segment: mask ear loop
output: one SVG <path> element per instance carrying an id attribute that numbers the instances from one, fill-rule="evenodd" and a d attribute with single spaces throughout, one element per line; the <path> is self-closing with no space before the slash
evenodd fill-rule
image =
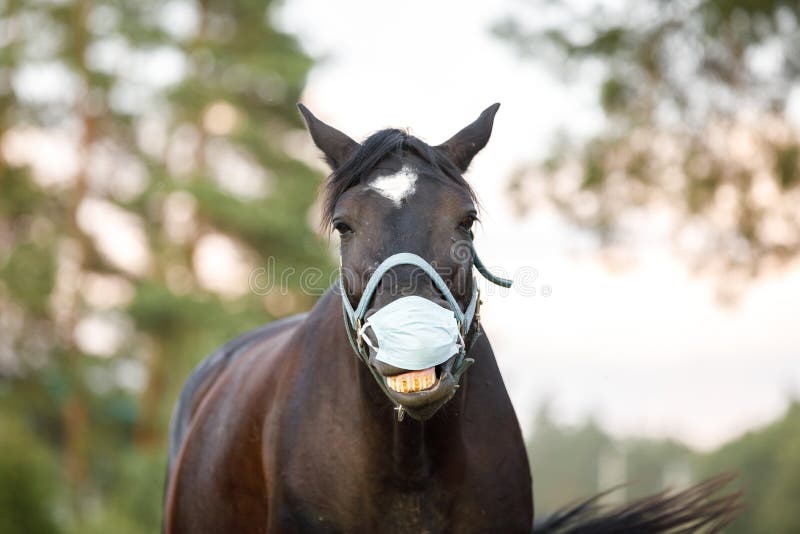
<path id="1" fill-rule="evenodd" d="M 366 330 L 368 327 L 372 328 L 372 325 L 368 319 L 367 322 L 357 328 L 357 337 L 360 343 L 358 344 L 365 343 L 376 352 L 378 351 L 378 348 L 374 345 L 366 334 Z"/>

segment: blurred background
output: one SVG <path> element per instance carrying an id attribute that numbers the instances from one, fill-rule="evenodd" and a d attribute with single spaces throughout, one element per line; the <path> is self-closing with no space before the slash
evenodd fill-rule
<path id="1" fill-rule="evenodd" d="M 737 471 L 749 508 L 729 532 L 800 532 L 800 319 L 800 3 L 781 0 L 508 0 L 501 2 L 250 1 L 186 0 L 0 0 L 0 445 L 0 532 L 151 533 L 159 529 L 169 412 L 192 366 L 229 338 L 269 320 L 309 309 L 334 272 L 336 239 L 319 231 L 316 192 L 326 173 L 294 106 L 302 99 L 319 117 L 358 139 L 386 126 L 405 127 L 432 144 L 442 142 L 495 101 L 502 103 L 492 140 L 467 174 L 483 202 L 477 245 L 486 264 L 515 278 L 522 290 L 500 291 L 487 286 L 483 318 L 528 442 L 538 514 L 629 480 L 632 484 L 606 498 L 614 502 L 688 483 L 721 471 Z"/>

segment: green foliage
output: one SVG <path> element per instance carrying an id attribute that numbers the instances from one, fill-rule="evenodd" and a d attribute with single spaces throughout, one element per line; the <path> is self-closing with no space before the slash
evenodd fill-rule
<path id="1" fill-rule="evenodd" d="M 42 192 L 31 180 L 23 168 L 7 167 L 1 171 L 0 177 L 3 193 L 0 197 L 0 214 L 11 219 L 18 219 L 19 217 L 32 214 L 36 209 L 46 201 L 46 197 Z"/>
<path id="2" fill-rule="evenodd" d="M 17 302 L 31 311 L 37 313 L 43 312 L 54 285 L 55 265 L 51 250 L 29 243 L 25 243 L 12 250 L 5 264 L 0 269 L 0 278 L 6 282 L 6 286 L 10 294 Z"/>
<path id="3" fill-rule="evenodd" d="M 596 83 L 598 104 L 606 113 L 605 128 L 587 139 L 568 139 L 553 146 L 544 163 L 533 163 L 517 172 L 509 188 L 520 211 L 528 211 L 535 200 L 518 194 L 526 180 L 545 181 L 552 203 L 580 227 L 597 232 L 600 245 L 623 240 L 637 231 L 629 215 L 649 206 L 668 207 L 675 215 L 677 244 L 691 233 L 692 248 L 678 249 L 695 265 L 725 279 L 741 280 L 758 275 L 767 266 L 780 265 L 800 257 L 800 212 L 796 208 L 800 169 L 797 143 L 798 125 L 789 118 L 790 98 L 800 79 L 800 4 L 791 1 L 699 0 L 694 2 L 630 1 L 614 7 L 598 1 L 591 10 L 573 3 L 530 0 L 494 26 L 494 33 L 525 58 L 541 62 L 572 85 L 586 73 L 583 83 Z"/>
<path id="4" fill-rule="evenodd" d="M 0 412 L 0 450 L 4 451 L 0 457 L 0 532 L 26 534 L 44 534 L 61 532 L 57 526 L 56 513 L 59 474 L 54 456 L 28 428 L 24 421 L 18 417 L 4 412 Z"/>
<path id="5" fill-rule="evenodd" d="M 86 517 L 71 530 L 76 534 L 103 534 L 109 532 L 125 534 L 134 534 L 146 532 L 159 532 L 161 528 L 161 509 L 160 505 L 164 484 L 164 475 L 166 471 L 166 452 L 162 450 L 145 453 L 129 450 L 119 451 L 113 475 L 106 483 L 106 491 L 109 496 L 104 507 Z"/>
<path id="6" fill-rule="evenodd" d="M 532 468 L 535 504 L 537 513 L 552 512 L 586 494 L 586 488 L 591 488 L 593 493 L 598 486 L 598 471 L 597 466 L 601 455 L 611 444 L 611 439 L 592 422 L 578 428 L 562 428 L 553 423 L 546 408 L 537 415 L 534 438 L 528 448 L 528 453 Z"/>
<path id="7" fill-rule="evenodd" d="M 698 470 L 703 475 L 723 471 L 736 472 L 739 476 L 739 483 L 744 490 L 747 507 L 740 519 L 728 530 L 732 533 L 757 533 L 794 532 L 800 530 L 800 518 L 797 513 L 796 504 L 800 498 L 800 404 L 793 403 L 783 419 L 755 432 L 750 432 L 698 461 Z"/>
<path id="8" fill-rule="evenodd" d="M 788 190 L 792 188 L 800 178 L 800 146 L 796 145 L 781 147 L 776 150 L 776 156 L 775 169 L 778 176 L 780 184 L 783 190 Z"/>
<path id="9" fill-rule="evenodd" d="M 633 88 L 628 87 L 624 80 L 614 77 L 609 77 L 603 84 L 601 90 L 600 100 L 604 110 L 608 113 L 615 113 L 623 111 L 629 103 L 634 94 Z"/>
<path id="10" fill-rule="evenodd" d="M 142 283 L 138 288 L 134 299 L 130 305 L 128 311 L 140 330 L 157 335 L 165 335 L 171 332 L 177 332 L 188 327 L 207 328 L 213 325 L 215 310 L 219 310 L 219 302 L 207 295 L 176 295 L 161 284 Z"/>

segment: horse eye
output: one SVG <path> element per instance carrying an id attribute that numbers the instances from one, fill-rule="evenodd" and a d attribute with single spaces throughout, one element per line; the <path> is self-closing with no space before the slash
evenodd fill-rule
<path id="1" fill-rule="evenodd" d="M 469 231 L 472 227 L 475 221 L 476 221 L 476 217 L 474 215 L 470 215 L 462 219 L 462 220 L 459 225 L 460 228 Z"/>
<path id="2" fill-rule="evenodd" d="M 341 235 L 343 235 L 348 234 L 353 232 L 352 228 L 346 224 L 342 222 L 337 222 L 335 223 L 334 224 L 334 230 L 336 230 Z"/>

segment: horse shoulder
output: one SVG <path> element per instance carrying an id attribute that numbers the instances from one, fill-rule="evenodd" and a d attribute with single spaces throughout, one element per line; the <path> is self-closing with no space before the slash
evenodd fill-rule
<path id="1" fill-rule="evenodd" d="M 261 444 L 263 427 L 270 400 L 279 385 L 280 367 L 291 359 L 286 347 L 306 316 L 294 316 L 247 333 L 228 343 L 201 363 L 187 382 L 173 418 L 175 444 L 171 442 L 170 466 L 168 476 L 165 509 L 165 531 L 211 532 L 218 528 L 233 528 L 238 516 L 252 518 L 266 514 L 266 483 L 261 463 Z M 195 518 L 205 518 L 205 523 L 194 525 Z M 217 509 L 217 514 L 208 514 L 208 509 Z"/>
<path id="2" fill-rule="evenodd" d="M 182 443 L 190 422 L 198 407 L 216 380 L 240 354 L 254 342 L 267 339 L 297 325 L 305 318 L 307 314 L 300 314 L 269 323 L 240 335 L 227 343 L 202 360 L 194 369 L 184 384 L 171 416 L 169 432 L 169 465 L 173 463 Z"/>

